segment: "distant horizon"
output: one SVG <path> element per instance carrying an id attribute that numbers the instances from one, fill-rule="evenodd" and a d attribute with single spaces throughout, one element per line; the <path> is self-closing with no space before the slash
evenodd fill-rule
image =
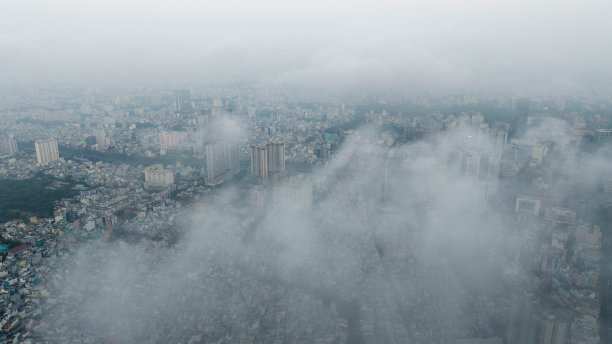
<path id="1" fill-rule="evenodd" d="M 606 14 L 612 13 L 612 3 L 594 0 L 579 3 L 546 0 L 489 2 L 472 0 L 460 4 L 450 1 L 366 1 L 330 3 L 322 1 L 289 3 L 271 0 L 250 4 L 236 1 L 224 3 L 181 0 L 171 5 L 164 2 L 128 1 L 81 2 L 56 0 L 48 2 L 22 1 L 5 1 L 0 7 L 0 85 L 48 83 L 53 84 L 65 83 L 113 85 L 156 84 L 198 84 L 202 80 L 245 80 L 271 87 L 305 87 L 344 93 L 401 89 L 409 92 L 452 93 L 464 90 L 504 89 L 561 93 L 593 87 L 610 88 L 612 76 L 612 49 L 607 42 L 612 32 L 612 24 Z"/>

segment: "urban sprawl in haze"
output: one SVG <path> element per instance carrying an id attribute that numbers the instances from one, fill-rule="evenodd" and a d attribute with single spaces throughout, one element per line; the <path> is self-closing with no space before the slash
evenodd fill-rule
<path id="1" fill-rule="evenodd" d="M 575 344 L 612 343 L 612 71 L 612 51 L 605 45 L 612 32 L 605 6 L 545 5 L 549 2 L 501 1 L 497 6 L 469 0 L 462 6 L 446 1 L 396 3 L 392 1 L 328 4 L 318 1 L 290 6 L 269 0 L 256 5 L 148 1 L 48 4 L 28 2 L 0 5 L 0 344 L 70 343 L 301 344 Z"/>

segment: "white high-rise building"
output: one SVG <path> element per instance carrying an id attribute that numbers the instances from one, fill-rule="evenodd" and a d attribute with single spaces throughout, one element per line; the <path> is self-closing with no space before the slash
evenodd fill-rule
<path id="1" fill-rule="evenodd" d="M 106 136 L 105 131 L 103 128 L 95 131 L 96 144 L 97 144 L 101 147 L 105 147 L 106 145 Z"/>
<path id="2" fill-rule="evenodd" d="M 39 165 L 45 165 L 49 163 L 54 161 L 59 160 L 59 156 L 57 142 L 55 139 L 48 139 L 46 140 L 39 140 L 35 142 L 35 146 L 37 159 Z"/>
<path id="3" fill-rule="evenodd" d="M 251 155 L 251 174 L 256 177 L 260 177 L 264 178 L 268 176 L 269 173 L 276 172 L 281 172 L 285 171 L 285 148 L 283 142 L 271 142 L 264 145 L 254 145 L 250 147 Z"/>
<path id="4" fill-rule="evenodd" d="M 161 155 L 165 155 L 169 149 L 174 149 L 179 148 L 184 140 L 183 139 L 184 136 L 183 133 L 175 131 L 164 131 L 160 132 L 159 131 L 160 153 Z"/>
<path id="5" fill-rule="evenodd" d="M 167 131 L 163 131 L 159 133 L 160 148 L 164 149 L 165 148 L 174 148 L 178 147 L 181 143 L 181 133 L 176 131 L 172 131 L 166 132 Z"/>
<path id="6" fill-rule="evenodd" d="M 261 186 L 256 186 L 250 190 L 250 205 L 254 207 L 262 207 L 264 206 L 266 202 L 265 191 L 263 187 Z"/>
<path id="7" fill-rule="evenodd" d="M 283 142 L 271 142 L 266 145 L 266 149 L 268 150 L 268 168 L 269 172 L 280 172 L 285 171 L 285 148 Z"/>
<path id="8" fill-rule="evenodd" d="M 609 142 L 612 135 L 612 129 L 598 129 L 596 132 L 596 137 L 597 143 L 599 146 L 603 146 Z"/>
<path id="9" fill-rule="evenodd" d="M 211 115 L 212 117 L 216 117 L 222 115 L 224 112 L 223 101 L 220 99 L 215 99 L 211 108 Z"/>
<path id="10" fill-rule="evenodd" d="M 472 176 L 479 177 L 480 161 L 480 156 L 477 152 L 473 151 L 468 151 L 466 152 L 462 152 L 462 171 L 465 176 Z"/>
<path id="11" fill-rule="evenodd" d="M 265 146 L 250 146 L 251 154 L 251 174 L 256 177 L 265 178 L 268 176 L 268 151 Z"/>
<path id="12" fill-rule="evenodd" d="M 0 154 L 5 154 L 12 155 L 18 152 L 17 142 L 14 139 L 10 138 L 6 138 L 8 139 L 4 139 L 0 140 Z"/>
<path id="13" fill-rule="evenodd" d="M 238 146 L 222 142 L 220 143 L 206 145 L 206 159 L 207 164 L 206 166 L 207 170 L 206 185 L 217 185 L 236 174 L 240 169 L 239 163 Z"/>
<path id="14" fill-rule="evenodd" d="M 191 94 L 190 90 L 186 89 L 183 89 L 179 90 L 175 90 L 174 97 L 176 110 L 180 112 L 183 111 L 191 110 L 192 106 L 191 101 Z"/>

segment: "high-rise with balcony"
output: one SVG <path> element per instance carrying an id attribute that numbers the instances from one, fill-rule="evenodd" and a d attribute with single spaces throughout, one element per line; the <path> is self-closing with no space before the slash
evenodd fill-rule
<path id="1" fill-rule="evenodd" d="M 222 183 L 223 181 L 232 177 L 239 172 L 240 168 L 239 162 L 238 147 L 235 145 L 224 142 L 220 142 L 218 143 L 206 145 L 206 164 L 207 173 L 205 181 L 207 185 L 216 185 Z"/>
<path id="2" fill-rule="evenodd" d="M 0 154 L 12 155 L 16 153 L 17 153 L 18 149 L 17 144 L 15 140 L 11 138 L 8 138 L 0 140 Z"/>
<path id="3" fill-rule="evenodd" d="M 269 172 L 281 172 L 285 171 L 285 148 L 283 142 L 271 142 L 266 145 L 266 149 L 268 150 L 268 168 Z"/>
<path id="4" fill-rule="evenodd" d="M 49 139 L 45 140 L 39 140 L 35 142 L 35 147 L 38 165 L 45 165 L 57 160 L 59 160 L 59 156 L 57 142 L 55 139 Z"/>
<path id="5" fill-rule="evenodd" d="M 251 153 L 251 174 L 255 177 L 266 178 L 268 175 L 268 150 L 266 146 L 260 145 L 254 145 L 250 147 Z"/>

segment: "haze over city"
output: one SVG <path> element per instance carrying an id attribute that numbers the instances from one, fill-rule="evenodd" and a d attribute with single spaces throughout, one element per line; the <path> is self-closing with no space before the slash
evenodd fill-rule
<path id="1" fill-rule="evenodd" d="M 0 343 L 322 343 L 579 344 L 612 342 L 612 171 L 611 22 L 612 5 L 604 1 L 366 1 L 310 2 L 263 1 L 64 1 L 0 3 Z"/>
<path id="2" fill-rule="evenodd" d="M 545 91 L 569 92 L 594 85 L 610 87 L 612 48 L 606 43 L 612 30 L 608 15 L 612 7 L 607 1 L 468 1 L 350 1 L 331 2 L 319 1 L 299 2 L 263 1 L 250 4 L 238 1 L 221 2 L 180 0 L 172 3 L 160 1 L 51 1 L 42 3 L 34 1 L 5 2 L 1 4 L 3 16 L 0 31 L 2 84 L 49 82 L 160 85 L 200 84 L 213 80 L 245 80 L 273 85 L 322 88 L 328 90 L 370 90 L 384 91 L 400 87 L 408 91 L 484 91 L 494 89 L 534 92 L 541 88 Z"/>

